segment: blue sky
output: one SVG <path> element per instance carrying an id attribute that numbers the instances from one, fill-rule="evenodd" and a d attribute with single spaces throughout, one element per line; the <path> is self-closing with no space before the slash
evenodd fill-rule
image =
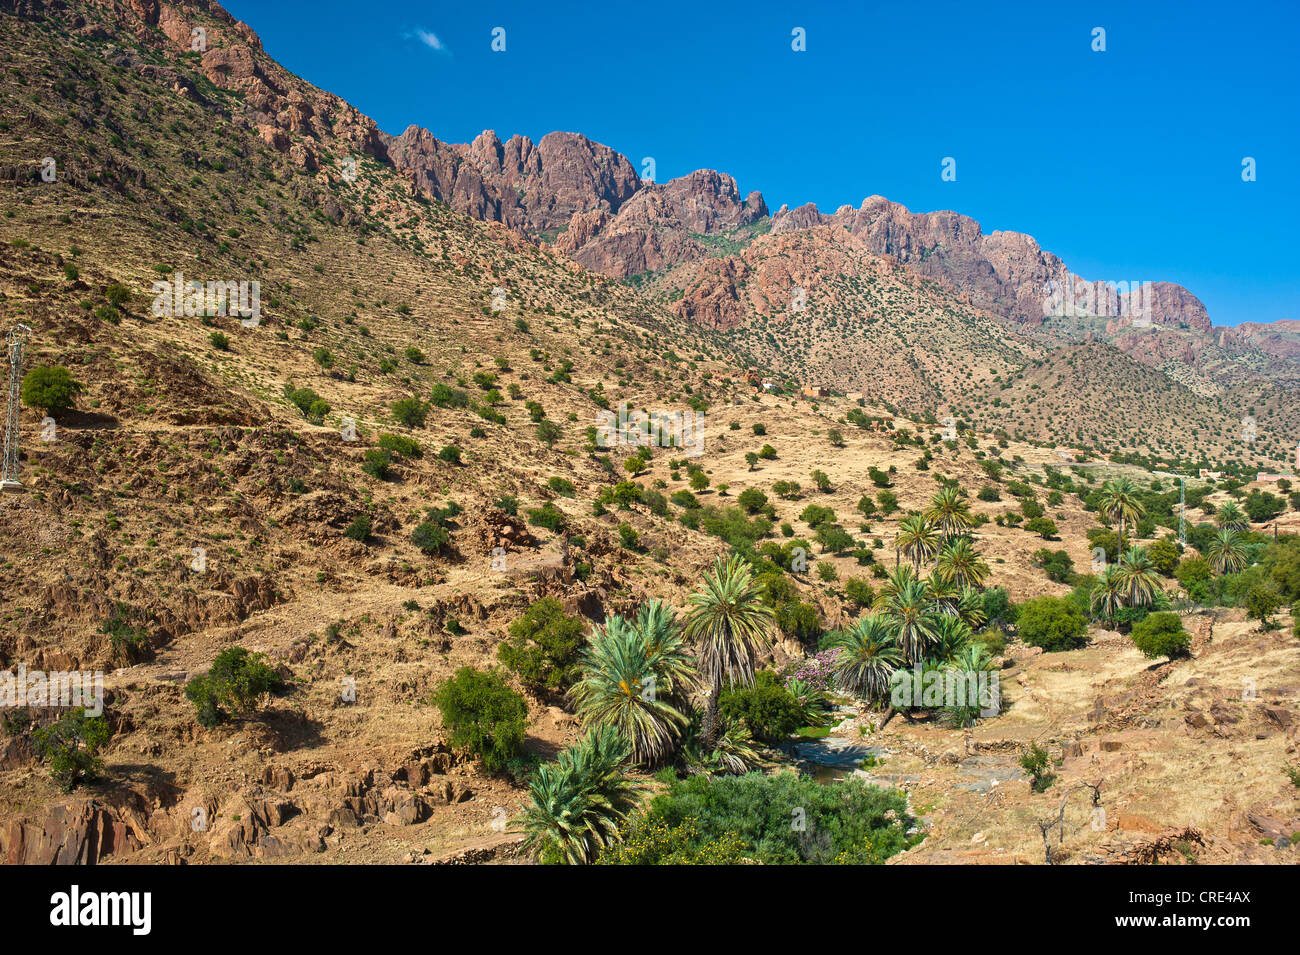
<path id="1" fill-rule="evenodd" d="M 627 155 L 637 167 L 653 156 L 659 182 L 705 167 L 735 175 L 743 193 L 758 188 L 771 209 L 813 201 L 825 212 L 879 193 L 916 211 L 952 209 L 979 219 L 984 229 L 1026 231 L 1089 280 L 1178 282 L 1203 299 L 1216 325 L 1300 317 L 1300 182 L 1300 5 L 1293 3 L 910 3 L 866 4 L 656 2 L 643 4 L 447 3 L 227 0 L 227 9 L 257 30 L 269 54 L 312 83 L 340 95 L 395 134 L 414 122 L 447 141 L 465 142 L 484 129 L 539 138 L 551 130 L 578 131 Z M 940 181 L 942 158 L 956 159 L 956 182 Z M 1256 182 L 1242 182 L 1243 157 L 1256 159 Z M 505 28 L 506 52 L 491 50 L 494 27 Z M 806 51 L 791 50 L 793 28 L 806 30 Z M 1105 28 L 1106 52 L 1092 51 L 1094 27 Z"/>

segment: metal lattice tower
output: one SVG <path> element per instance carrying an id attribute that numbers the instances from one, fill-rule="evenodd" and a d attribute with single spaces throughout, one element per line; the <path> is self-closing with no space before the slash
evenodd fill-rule
<path id="1" fill-rule="evenodd" d="M 3 454 L 3 469 L 0 475 L 0 490 L 22 490 L 22 485 L 19 479 L 19 433 L 21 402 L 21 383 L 22 355 L 27 335 L 32 331 L 29 327 L 19 324 L 14 327 L 9 336 L 8 345 L 10 364 L 10 374 Z"/>
<path id="2" fill-rule="evenodd" d="M 1180 476 L 1180 500 L 1179 523 L 1179 537 L 1181 545 L 1186 548 L 1185 520 L 1185 497 L 1186 479 Z"/>

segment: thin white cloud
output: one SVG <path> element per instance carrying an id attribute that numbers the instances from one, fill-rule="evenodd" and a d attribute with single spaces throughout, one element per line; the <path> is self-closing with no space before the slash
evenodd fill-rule
<path id="1" fill-rule="evenodd" d="M 431 31 L 421 28 L 417 28 L 412 32 L 405 34 L 409 38 L 414 38 L 418 40 L 429 48 L 439 52 L 446 52 L 446 48 L 436 34 Z"/>

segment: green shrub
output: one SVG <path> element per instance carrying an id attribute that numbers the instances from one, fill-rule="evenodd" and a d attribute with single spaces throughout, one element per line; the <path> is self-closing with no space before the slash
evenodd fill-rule
<path id="1" fill-rule="evenodd" d="M 438 456 L 440 460 L 453 464 L 461 464 L 462 449 L 454 445 L 448 445 L 439 450 Z"/>
<path id="2" fill-rule="evenodd" d="M 544 597 L 532 603 L 524 613 L 509 626 L 509 638 L 499 645 L 497 655 L 502 664 L 515 673 L 525 686 L 535 691 L 565 692 L 580 676 L 578 665 L 581 651 L 585 643 L 585 626 L 581 618 L 565 615 L 561 601 L 553 597 Z"/>
<path id="3" fill-rule="evenodd" d="M 775 616 L 776 625 L 785 636 L 805 644 L 815 643 L 821 632 L 821 623 L 816 607 L 809 603 L 793 601 L 779 605 L 776 609 Z"/>
<path id="4" fill-rule="evenodd" d="M 392 457 L 388 450 L 379 448 L 365 450 L 363 458 L 362 470 L 367 474 L 379 480 L 387 480 L 390 476 L 389 469 L 392 463 Z"/>
<path id="5" fill-rule="evenodd" d="M 527 510 L 527 520 L 530 525 L 543 527 L 556 532 L 565 526 L 566 520 L 564 513 L 556 508 L 551 502 L 547 502 L 540 508 Z"/>
<path id="6" fill-rule="evenodd" d="M 1270 586 L 1252 586 L 1246 593 L 1243 605 L 1248 616 L 1252 619 L 1260 621 L 1265 630 L 1272 630 L 1276 625 L 1272 622 L 1272 617 L 1284 604 L 1282 595 Z"/>
<path id="7" fill-rule="evenodd" d="M 1190 636 L 1185 632 L 1179 614 L 1172 612 L 1155 612 L 1133 625 L 1130 636 L 1135 646 L 1146 657 L 1152 659 L 1163 656 L 1171 659 L 1188 656 L 1190 648 Z"/>
<path id="8" fill-rule="evenodd" d="M 771 670 L 762 670 L 757 673 L 752 687 L 732 686 L 724 689 L 719 699 L 719 710 L 727 721 L 742 721 L 753 737 L 768 742 L 777 742 L 788 736 L 803 724 L 803 707 Z"/>
<path id="9" fill-rule="evenodd" d="M 810 777 L 786 772 L 773 774 L 751 773 L 740 776 L 697 775 L 671 784 L 667 793 L 655 798 L 644 820 L 638 820 L 629 834 L 632 846 L 637 846 L 642 825 L 673 829 L 690 824 L 700 846 L 715 846 L 725 853 L 731 839 L 738 839 L 744 846 L 743 857 L 767 865 L 808 863 L 879 864 L 919 840 L 906 836 L 914 822 L 901 792 L 871 786 L 856 777 L 822 785 Z"/>
<path id="10" fill-rule="evenodd" d="M 24 375 L 21 386 L 21 400 L 24 405 L 41 409 L 50 415 L 56 415 L 75 406 L 75 400 L 84 390 L 84 385 L 74 380 L 66 366 L 35 366 Z"/>
<path id="11" fill-rule="evenodd" d="M 1056 777 L 1049 770 L 1051 763 L 1050 756 L 1046 749 L 1035 742 L 1030 747 L 1020 758 L 1020 766 L 1031 775 L 1031 787 L 1034 792 L 1041 793 L 1051 786 Z"/>
<path id="12" fill-rule="evenodd" d="M 1172 576 L 1179 563 L 1180 556 L 1177 545 L 1168 538 L 1153 542 L 1147 549 L 1148 554 L 1157 572 L 1167 577 Z"/>
<path id="13" fill-rule="evenodd" d="M 431 403 L 440 408 L 463 408 L 468 406 L 469 400 L 467 392 L 461 389 L 453 388 L 443 383 L 436 383 L 432 386 L 431 395 Z"/>
<path id="14" fill-rule="evenodd" d="M 103 716 L 87 717 L 84 707 L 77 707 L 49 726 L 34 730 L 32 735 L 37 754 L 48 764 L 52 776 L 64 792 L 71 792 L 82 779 L 92 779 L 102 771 L 102 761 L 98 755 L 112 735 L 111 726 Z"/>
<path id="15" fill-rule="evenodd" d="M 625 522 L 619 525 L 618 530 L 621 546 L 630 550 L 636 550 L 639 544 L 639 536 L 636 530 L 629 524 Z"/>
<path id="16" fill-rule="evenodd" d="M 1025 530 L 1038 535 L 1045 540 L 1055 539 L 1059 533 L 1057 525 L 1053 520 L 1043 517 L 1036 517 L 1026 521 L 1025 526 Z"/>
<path id="17" fill-rule="evenodd" d="M 527 704 L 523 697 L 508 686 L 503 676 L 496 670 L 483 671 L 463 666 L 434 692 L 433 702 L 438 708 L 451 745 L 468 751 L 479 759 L 489 772 L 498 772 L 506 768 L 513 759 L 522 753 L 527 723 Z"/>
<path id="18" fill-rule="evenodd" d="M 363 542 L 367 540 L 371 534 L 372 524 L 370 516 L 364 512 L 357 515 L 344 531 L 344 535 L 349 538 L 356 541 Z"/>
<path id="19" fill-rule="evenodd" d="M 209 729 L 231 717 L 243 717 L 253 712 L 265 695 L 278 691 L 282 686 L 282 681 L 263 654 L 250 652 L 243 647 L 228 647 L 217 655 L 207 673 L 194 678 L 186 685 L 185 696 L 196 706 L 198 722 Z"/>
<path id="20" fill-rule="evenodd" d="M 860 607 L 870 606 L 874 600 L 874 591 L 870 583 L 863 578 L 853 577 L 847 579 L 844 584 L 845 595 Z"/>
<path id="21" fill-rule="evenodd" d="M 1072 603 L 1062 598 L 1041 595 L 1018 606 L 1016 621 L 1021 638 L 1029 644 L 1040 647 L 1045 651 L 1060 651 L 1078 648 L 1086 644 L 1087 617 Z"/>
<path id="22" fill-rule="evenodd" d="M 380 448 L 408 459 L 421 459 L 423 454 L 421 445 L 414 439 L 401 435 L 382 433 L 378 437 L 378 443 Z"/>
<path id="23" fill-rule="evenodd" d="M 417 525 L 410 536 L 414 545 L 427 555 L 439 555 L 450 551 L 451 543 L 450 531 L 444 526 L 436 521 L 426 520 Z"/>
<path id="24" fill-rule="evenodd" d="M 423 427 L 427 416 L 428 406 L 418 398 L 410 397 L 395 402 L 392 406 L 392 413 L 395 420 L 407 427 Z"/>
<path id="25" fill-rule="evenodd" d="M 1042 568 L 1049 579 L 1055 582 L 1068 584 L 1072 582 L 1074 577 L 1073 564 L 1072 560 L 1066 551 L 1062 550 L 1053 551 L 1043 548 L 1033 554 L 1033 562 Z"/>

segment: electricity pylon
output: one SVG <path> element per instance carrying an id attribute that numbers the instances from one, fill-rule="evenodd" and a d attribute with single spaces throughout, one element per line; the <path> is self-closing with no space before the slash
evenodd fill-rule
<path id="1" fill-rule="evenodd" d="M 1186 548 L 1185 519 L 1185 492 L 1186 482 L 1185 477 L 1180 476 L 1180 499 L 1179 522 L 1179 537 L 1182 547 Z"/>
<path id="2" fill-rule="evenodd" d="M 28 327 L 19 323 L 13 328 L 8 339 L 10 366 L 9 388 L 3 452 L 3 467 L 0 473 L 0 491 L 19 491 L 23 489 L 19 476 L 19 433 L 21 402 L 21 381 L 22 355 L 27 336 L 32 330 Z"/>

